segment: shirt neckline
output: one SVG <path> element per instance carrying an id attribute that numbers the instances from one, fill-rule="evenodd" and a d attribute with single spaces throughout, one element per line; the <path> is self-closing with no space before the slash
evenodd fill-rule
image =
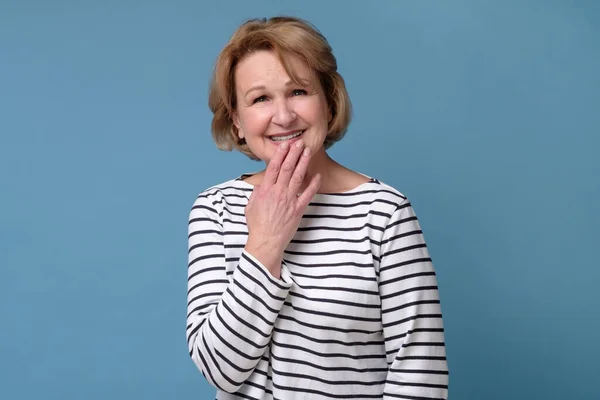
<path id="1" fill-rule="evenodd" d="M 358 185 L 351 189 L 345 191 L 339 192 L 318 193 L 314 196 L 339 196 L 350 195 L 363 190 L 367 187 L 372 184 L 379 184 L 380 182 L 376 179 L 367 175 L 360 173 L 360 174 L 369 179 L 369 180 Z M 256 173 L 244 173 L 234 179 L 234 183 L 235 182 L 247 189 L 254 190 L 254 185 L 247 182 L 242 179 L 253 175 Z"/>

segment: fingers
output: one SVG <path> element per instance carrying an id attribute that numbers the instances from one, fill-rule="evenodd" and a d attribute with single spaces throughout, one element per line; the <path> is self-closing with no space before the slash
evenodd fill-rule
<path id="1" fill-rule="evenodd" d="M 294 194 L 299 192 L 303 183 L 307 172 L 311 156 L 310 149 L 311 148 L 307 147 L 302 150 L 299 161 L 297 161 L 294 171 L 289 181 L 289 191 Z"/>
<path id="2" fill-rule="evenodd" d="M 273 185 L 277 182 L 280 171 L 282 164 L 285 159 L 289 149 L 289 143 L 283 142 L 278 148 L 273 157 L 270 161 L 266 169 L 265 174 L 262 181 L 263 185 L 268 186 Z"/>
<path id="3" fill-rule="evenodd" d="M 301 207 L 307 207 L 310 202 L 313 198 L 317 192 L 320 186 L 321 182 L 321 175 L 317 173 L 312 179 L 305 191 L 298 198 L 300 208 Z"/>
<path id="4" fill-rule="evenodd" d="M 291 147 L 280 168 L 278 177 L 277 178 L 277 184 L 287 188 L 290 183 L 290 180 L 296 169 L 296 165 L 298 164 L 298 160 L 304 148 L 304 144 L 302 140 L 297 140 Z"/>

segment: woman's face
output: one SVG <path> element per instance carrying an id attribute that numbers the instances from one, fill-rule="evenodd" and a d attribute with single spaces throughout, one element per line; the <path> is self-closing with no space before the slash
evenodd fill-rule
<path id="1" fill-rule="evenodd" d="M 300 139 L 311 149 L 312 155 L 324 150 L 323 144 L 328 132 L 329 111 L 324 93 L 316 76 L 306 64 L 296 57 L 290 58 L 290 64 L 304 85 L 295 85 L 274 53 L 266 50 L 254 52 L 242 59 L 237 66 L 235 72 L 236 94 L 237 102 L 233 120 L 240 138 L 244 138 L 251 151 L 259 158 L 268 163 L 281 143 L 286 140 L 290 144 Z"/>

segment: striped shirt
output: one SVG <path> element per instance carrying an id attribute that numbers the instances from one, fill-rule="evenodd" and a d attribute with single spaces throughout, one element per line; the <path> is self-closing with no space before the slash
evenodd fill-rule
<path id="1" fill-rule="evenodd" d="M 316 194 L 304 214 L 297 232 L 284 252 L 280 279 L 274 278 L 262 264 L 244 249 L 248 234 L 244 210 L 253 188 L 242 176 L 203 191 L 197 198 L 190 212 L 189 227 L 188 306 L 186 335 L 190 357 L 210 384 L 217 388 L 217 399 L 447 399 L 448 375 L 442 318 L 436 276 L 417 218 L 408 199 L 394 188 L 374 179 L 346 192 L 333 194 Z"/>

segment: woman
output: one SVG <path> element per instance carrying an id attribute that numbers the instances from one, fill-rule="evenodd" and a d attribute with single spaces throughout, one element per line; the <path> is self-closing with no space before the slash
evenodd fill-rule
<path id="1" fill-rule="evenodd" d="M 220 149 L 236 149 L 256 160 L 264 160 L 266 167 L 262 172 L 246 174 L 203 191 L 192 206 L 189 223 L 189 247 L 187 341 L 190 356 L 208 381 L 217 388 L 217 399 L 446 399 L 448 378 L 443 328 L 435 273 L 416 217 L 407 198 L 390 186 L 337 164 L 325 151 L 344 136 L 350 120 L 350 102 L 331 49 L 324 37 L 307 22 L 294 18 L 280 17 L 267 20 L 251 20 L 240 27 L 220 54 L 216 64 L 209 101 L 213 115 L 212 134 Z"/>

